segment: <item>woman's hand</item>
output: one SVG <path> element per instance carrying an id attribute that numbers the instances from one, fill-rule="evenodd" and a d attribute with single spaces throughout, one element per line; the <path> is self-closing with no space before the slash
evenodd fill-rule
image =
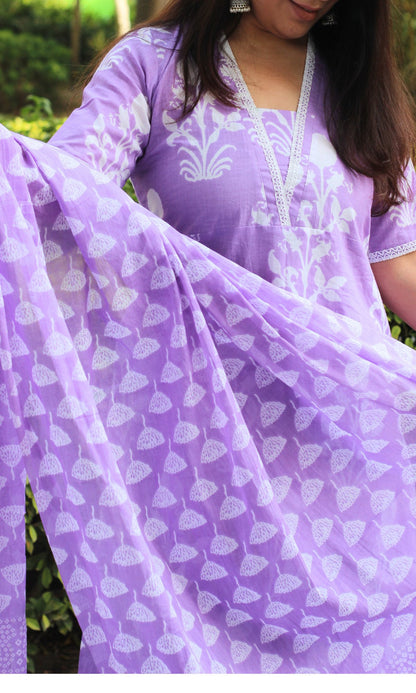
<path id="1" fill-rule="evenodd" d="M 371 266 L 383 300 L 386 305 L 412 328 L 416 330 L 416 251 L 399 257 L 375 263 Z"/>

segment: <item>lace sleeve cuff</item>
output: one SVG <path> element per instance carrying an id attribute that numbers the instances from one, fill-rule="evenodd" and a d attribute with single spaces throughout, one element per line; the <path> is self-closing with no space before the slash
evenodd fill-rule
<path id="1" fill-rule="evenodd" d="M 382 250 L 369 253 L 369 259 L 370 263 L 375 263 L 395 258 L 416 251 L 416 239 L 405 244 Z"/>

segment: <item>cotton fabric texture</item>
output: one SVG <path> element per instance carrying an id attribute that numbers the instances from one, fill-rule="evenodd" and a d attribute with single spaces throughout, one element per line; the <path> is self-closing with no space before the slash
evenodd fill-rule
<path id="1" fill-rule="evenodd" d="M 380 218 L 371 218 L 372 182 L 345 170 L 328 141 L 321 110 L 325 75 L 311 44 L 297 116 L 256 110 L 226 43 L 219 58 L 223 75 L 238 91 L 239 106 L 227 109 L 207 95 L 183 122 L 174 119 L 181 100 L 182 77 L 174 56 L 174 33 L 148 28 L 130 36 L 111 52 L 86 91 L 84 104 L 47 146 L 1 130 L 0 357 L 0 671 L 25 671 L 24 566 L 24 481 L 29 477 L 52 549 L 83 633 L 80 672 L 195 673 L 415 673 L 416 524 L 416 355 L 392 339 L 369 263 L 415 250 L 414 203 L 404 203 Z M 131 175 L 141 204 L 134 204 L 117 186 Z"/>

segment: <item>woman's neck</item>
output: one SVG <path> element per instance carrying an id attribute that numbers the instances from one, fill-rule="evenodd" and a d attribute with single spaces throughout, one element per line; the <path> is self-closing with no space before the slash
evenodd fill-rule
<path id="1" fill-rule="evenodd" d="M 307 37 L 293 40 L 287 40 L 264 30 L 246 15 L 241 20 L 236 29 L 229 38 L 229 42 L 248 88 L 256 105 L 261 108 L 273 108 L 285 110 L 296 110 L 298 104 L 302 83 L 307 47 Z"/>
<path id="2" fill-rule="evenodd" d="M 233 49 L 238 46 L 238 50 L 243 51 L 249 56 L 254 57 L 257 61 L 268 62 L 276 61 L 286 63 L 297 58 L 304 61 L 308 39 L 307 35 L 295 39 L 285 38 L 262 27 L 250 13 L 242 16 L 241 20 L 230 37 L 229 41 Z"/>

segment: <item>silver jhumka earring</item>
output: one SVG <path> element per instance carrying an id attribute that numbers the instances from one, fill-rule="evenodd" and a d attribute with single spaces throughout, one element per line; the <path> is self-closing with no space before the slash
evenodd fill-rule
<path id="1" fill-rule="evenodd" d="M 329 12 L 322 18 L 321 23 L 322 26 L 332 27 L 337 25 L 338 23 L 334 12 Z"/>
<path id="2" fill-rule="evenodd" d="M 230 4 L 229 9 L 230 13 L 242 13 L 249 12 L 251 9 L 249 0 L 230 0 Z"/>

